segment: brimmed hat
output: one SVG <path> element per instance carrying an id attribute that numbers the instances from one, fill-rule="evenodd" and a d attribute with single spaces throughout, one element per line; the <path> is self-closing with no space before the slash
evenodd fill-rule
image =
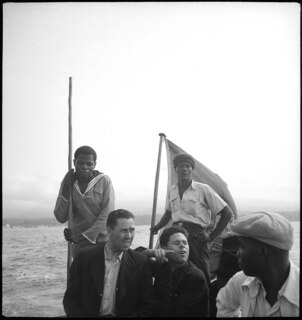
<path id="1" fill-rule="evenodd" d="M 182 162 L 186 162 L 190 163 L 193 169 L 194 169 L 195 165 L 195 162 L 193 157 L 188 154 L 182 153 L 183 154 L 179 154 L 174 157 L 173 162 L 174 168 L 176 168 L 179 163 Z"/>
<path id="2" fill-rule="evenodd" d="M 279 214 L 271 212 L 256 212 L 239 218 L 233 222 L 230 226 L 230 230 L 228 233 L 229 236 L 235 235 L 234 236 L 250 237 L 275 247 L 285 250 L 291 250 L 293 243 L 293 228 L 290 222 L 285 218 Z"/>

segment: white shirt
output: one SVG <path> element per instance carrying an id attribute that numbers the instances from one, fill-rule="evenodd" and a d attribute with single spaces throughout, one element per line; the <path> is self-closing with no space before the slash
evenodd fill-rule
<path id="1" fill-rule="evenodd" d="M 272 307 L 265 298 L 266 293 L 261 280 L 255 277 L 248 277 L 241 271 L 235 274 L 219 292 L 217 296 L 217 317 L 290 317 L 299 316 L 299 268 L 292 263 L 290 263 L 290 270 L 289 275 L 282 287 L 278 292 L 278 299 Z"/>
<path id="2" fill-rule="evenodd" d="M 227 204 L 210 186 L 198 182 L 192 181 L 191 185 L 184 193 L 182 199 L 180 199 L 178 186 L 175 184 L 170 187 L 168 195 L 168 203 L 166 209 L 172 213 L 172 218 L 173 222 L 182 221 L 194 223 L 200 225 L 205 228 L 216 224 L 216 216 Z"/>
<path id="3" fill-rule="evenodd" d="M 102 302 L 100 310 L 100 315 L 111 315 L 115 316 L 116 294 L 116 289 L 118 277 L 121 261 L 123 255 L 123 251 L 118 256 L 111 260 L 109 258 L 106 249 L 104 250 L 105 260 L 105 267 L 104 282 L 103 295 Z"/>

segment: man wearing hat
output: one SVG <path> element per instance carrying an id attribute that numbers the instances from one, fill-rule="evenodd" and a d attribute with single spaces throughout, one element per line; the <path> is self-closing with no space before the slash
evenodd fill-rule
<path id="1" fill-rule="evenodd" d="M 289 221 L 282 216 L 276 213 L 262 212 L 257 212 L 240 218 L 232 222 L 229 236 L 237 236 L 240 244 L 237 254 L 238 263 L 243 270 L 235 274 L 219 292 L 217 298 L 217 317 L 234 317 L 238 316 L 247 317 L 295 317 L 299 316 L 299 268 L 294 265 L 289 259 L 289 251 L 292 247 L 293 243 L 293 228 Z"/>
<path id="2" fill-rule="evenodd" d="M 187 230 L 189 235 L 188 239 L 190 250 L 189 260 L 195 264 L 200 269 L 205 273 L 209 288 L 210 286 L 209 263 L 209 243 L 213 241 L 225 228 L 232 217 L 232 211 L 224 200 L 209 186 L 192 180 L 192 175 L 195 165 L 194 158 L 187 154 L 178 154 L 173 160 L 173 164 L 177 174 L 178 182 L 170 187 L 168 194 L 168 198 L 166 210 L 160 221 L 150 229 L 153 233 L 157 233 L 162 228 L 168 224 L 172 218 L 173 225 L 177 225 L 183 227 Z M 213 222 L 215 222 L 217 215 L 221 216 L 214 230 L 213 229 Z"/>

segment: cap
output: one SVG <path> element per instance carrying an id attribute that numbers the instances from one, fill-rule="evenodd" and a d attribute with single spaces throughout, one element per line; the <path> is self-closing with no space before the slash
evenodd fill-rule
<path id="1" fill-rule="evenodd" d="M 195 162 L 193 157 L 188 154 L 182 153 L 183 154 L 179 154 L 174 157 L 173 162 L 174 168 L 176 168 L 179 163 L 182 162 L 186 162 L 190 163 L 193 169 L 194 169 L 195 165 Z"/>
<path id="2" fill-rule="evenodd" d="M 253 238 L 270 245 L 284 250 L 291 250 L 293 243 L 293 228 L 290 222 L 285 218 L 279 214 L 272 212 L 258 212 L 250 214 L 241 217 L 234 221 L 230 226 L 230 231 L 228 232 L 228 236 L 236 236 L 249 237 Z"/>

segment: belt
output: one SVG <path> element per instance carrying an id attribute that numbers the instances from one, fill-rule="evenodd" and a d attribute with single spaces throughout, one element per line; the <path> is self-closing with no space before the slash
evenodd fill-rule
<path id="1" fill-rule="evenodd" d="M 183 227 L 186 228 L 196 228 L 201 229 L 203 230 L 204 228 L 200 225 L 195 223 L 184 221 L 175 221 L 177 222 L 173 222 L 173 226 Z"/>

